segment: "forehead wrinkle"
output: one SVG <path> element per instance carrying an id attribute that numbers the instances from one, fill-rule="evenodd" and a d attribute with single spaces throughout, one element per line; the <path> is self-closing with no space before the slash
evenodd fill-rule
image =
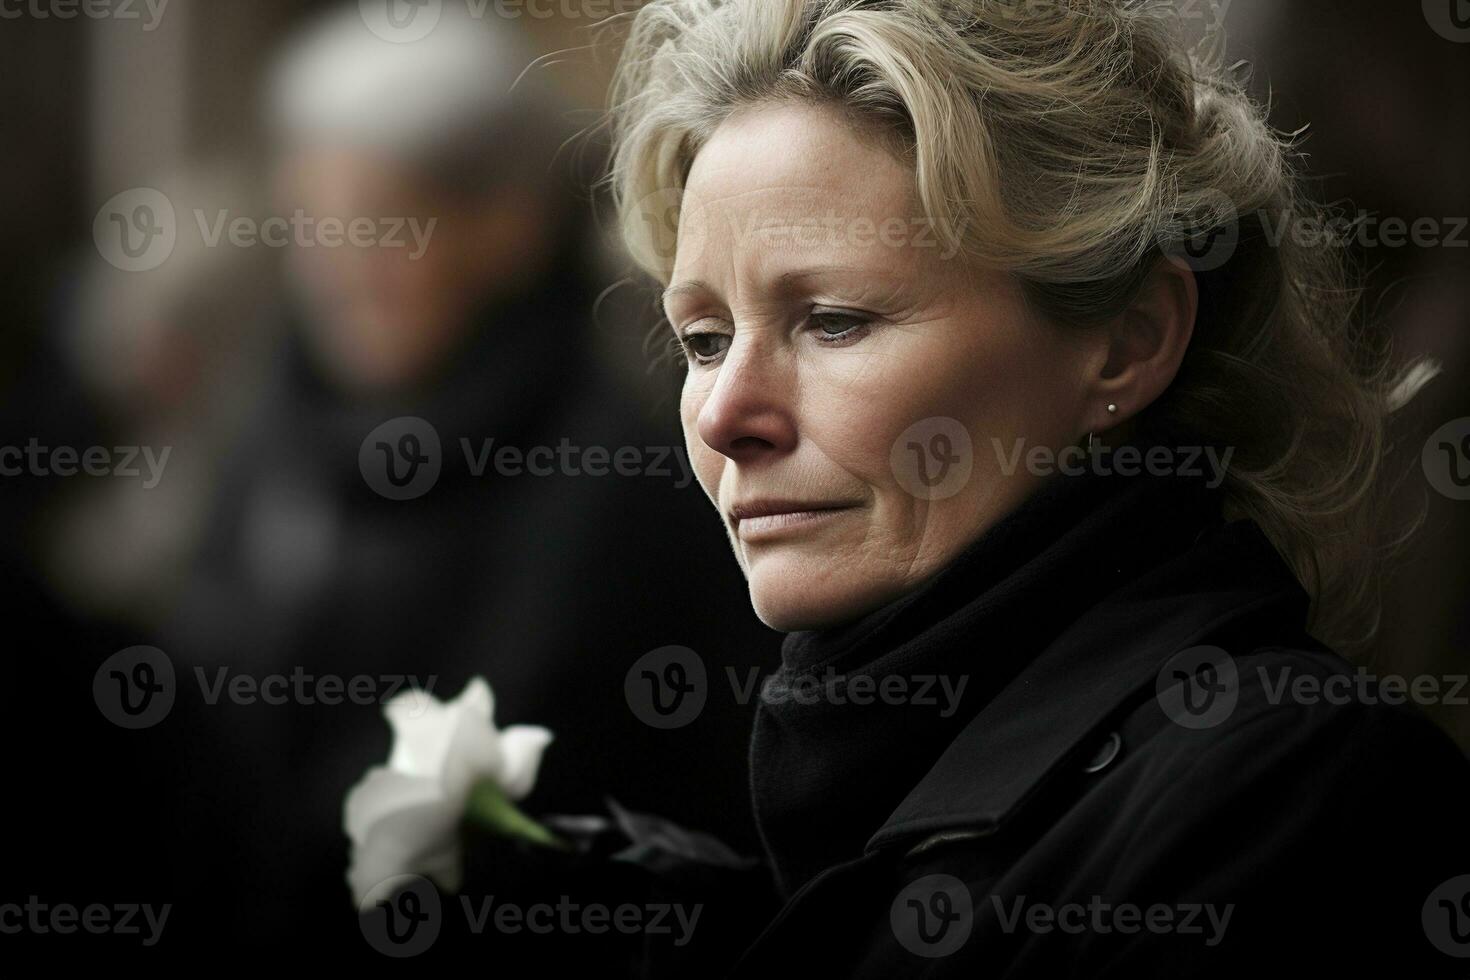
<path id="1" fill-rule="evenodd" d="M 700 150 L 687 177 L 686 190 L 694 199 L 685 214 L 695 222 L 680 232 L 704 238 L 695 266 L 680 271 L 698 280 L 697 287 L 681 282 L 663 293 L 667 302 L 693 287 L 715 292 L 712 265 L 730 265 L 730 286 L 737 295 L 774 277 L 776 287 L 790 291 L 810 269 L 781 269 L 778 263 L 795 264 L 794 254 L 810 267 L 813 256 L 831 259 L 827 264 L 850 275 L 878 277 L 893 274 L 897 264 L 915 274 L 917 255 L 898 260 L 890 246 L 872 243 L 873 233 L 863 228 L 864 244 L 854 244 L 844 232 L 860 220 L 879 229 L 896 217 L 908 224 L 918 215 L 912 173 L 902 163 L 841 120 L 793 129 L 789 110 L 782 115 L 747 115 L 715 136 Z M 818 237 L 815 246 L 789 236 L 794 229 L 811 229 Z M 901 291 L 904 287 L 896 282 L 883 292 Z M 780 144 L 783 152 L 773 155 L 768 148 Z"/>

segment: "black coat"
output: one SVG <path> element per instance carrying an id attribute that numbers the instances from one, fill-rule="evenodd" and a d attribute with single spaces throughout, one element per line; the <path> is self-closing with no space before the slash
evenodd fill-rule
<path id="1" fill-rule="evenodd" d="M 753 802 L 766 857 L 749 865 L 662 828 L 618 835 L 575 857 L 471 834 L 467 878 L 460 896 L 442 896 L 442 929 L 427 959 L 447 964 L 466 958 L 518 975 L 569 965 L 604 975 L 778 977 L 1240 977 L 1248 967 L 1309 976 L 1466 976 L 1470 970 L 1470 843 L 1465 834 L 1470 765 L 1452 742 L 1412 707 L 1377 703 L 1347 662 L 1306 634 L 1307 595 L 1254 522 L 1222 518 L 1218 495 L 1189 480 L 1142 478 L 1052 482 L 922 587 L 849 626 L 789 636 L 757 710 L 751 752 Z M 569 896 L 574 906 L 660 911 L 662 931 L 466 930 L 459 906 L 482 908 L 487 899 L 546 909 Z M 967 670 L 965 692 L 940 713 L 906 702 L 782 698 L 798 675 L 823 676 L 831 668 L 841 677 L 914 678 Z M 1448 677 L 1440 695 L 1464 698 Z"/>
<path id="2" fill-rule="evenodd" d="M 1470 976 L 1470 763 L 1448 737 L 1403 701 L 1403 690 L 1363 684 L 1352 666 L 1304 632 L 1308 597 L 1257 525 L 1214 517 L 1183 550 L 1145 568 L 1068 624 L 1046 621 L 1062 593 L 1032 600 L 1032 630 L 1057 634 L 997 687 L 935 759 L 913 752 L 906 792 L 860 850 L 806 879 L 740 960 L 732 976 L 954 977 L 1237 977 L 1245 968 L 1309 969 L 1312 975 L 1368 976 L 1381 963 L 1402 977 Z M 929 616 L 918 639 L 930 638 L 929 658 L 985 640 Z M 1137 534 L 1149 539 L 1156 519 L 1146 493 L 1118 515 L 1115 543 Z M 844 830 L 839 805 L 794 834 L 798 845 L 819 849 Z M 754 759 L 759 817 L 763 723 L 758 718 Z M 1438 679 L 1439 696 L 1465 699 L 1456 678 Z M 1055 549 L 1057 567 L 1070 567 L 1087 556 Z M 801 730 L 788 726 L 779 743 L 801 742 Z M 827 786 L 821 797 L 841 800 L 841 790 Z M 881 781 L 883 752 L 869 769 Z"/>

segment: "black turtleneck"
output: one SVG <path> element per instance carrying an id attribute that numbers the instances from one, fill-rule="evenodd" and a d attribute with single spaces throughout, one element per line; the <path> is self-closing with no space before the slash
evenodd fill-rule
<path id="1" fill-rule="evenodd" d="M 750 751 L 752 799 L 760 835 L 782 890 L 788 894 L 826 867 L 859 856 L 868 841 L 958 733 L 1007 681 L 1089 607 L 1145 570 L 1186 549 L 1220 514 L 1220 498 L 1195 477 L 1056 476 L 1041 485 L 1021 506 L 991 527 L 943 570 L 906 595 L 852 623 L 825 631 L 789 633 L 783 645 L 781 666 L 769 680 L 757 709 Z"/>

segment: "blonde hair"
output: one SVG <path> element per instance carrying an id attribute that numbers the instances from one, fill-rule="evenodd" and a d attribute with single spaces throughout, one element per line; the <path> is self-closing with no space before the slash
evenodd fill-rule
<path id="1" fill-rule="evenodd" d="M 1225 485 L 1227 516 L 1255 519 L 1313 599 L 1310 627 L 1319 638 L 1348 649 L 1368 642 L 1379 623 L 1378 567 L 1406 536 L 1386 535 L 1388 417 L 1436 372 L 1424 362 L 1394 373 L 1386 347 L 1371 342 L 1359 319 L 1361 290 L 1340 244 L 1267 234 L 1287 221 L 1327 223 L 1332 214 L 1306 199 L 1294 162 L 1297 135 L 1273 131 L 1233 67 L 1224 67 L 1218 31 L 1191 49 L 1173 5 L 1155 0 L 654 0 L 632 17 L 611 91 L 612 158 L 608 178 L 624 242 L 640 268 L 667 284 L 674 255 L 648 206 L 680 193 L 695 155 L 723 120 L 737 109 L 779 101 L 820 101 L 878 129 L 913 168 L 919 203 L 943 244 L 979 264 L 1014 274 L 1033 306 L 1057 323 L 1099 323 L 1123 312 L 1158 259 L 1223 228 L 1236 236 L 1233 252 L 1216 268 L 1195 267 L 1201 300 L 1193 339 L 1174 384 L 1138 420 L 1158 444 L 1212 444 L 1235 449 Z"/>

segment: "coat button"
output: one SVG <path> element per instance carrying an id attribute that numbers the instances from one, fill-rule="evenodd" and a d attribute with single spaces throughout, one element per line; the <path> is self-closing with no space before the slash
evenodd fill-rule
<path id="1" fill-rule="evenodd" d="M 1118 756 L 1122 747 L 1122 738 L 1118 732 L 1113 732 L 1107 738 L 1084 768 L 1084 773 L 1090 774 L 1098 772 L 1109 766 Z"/>

